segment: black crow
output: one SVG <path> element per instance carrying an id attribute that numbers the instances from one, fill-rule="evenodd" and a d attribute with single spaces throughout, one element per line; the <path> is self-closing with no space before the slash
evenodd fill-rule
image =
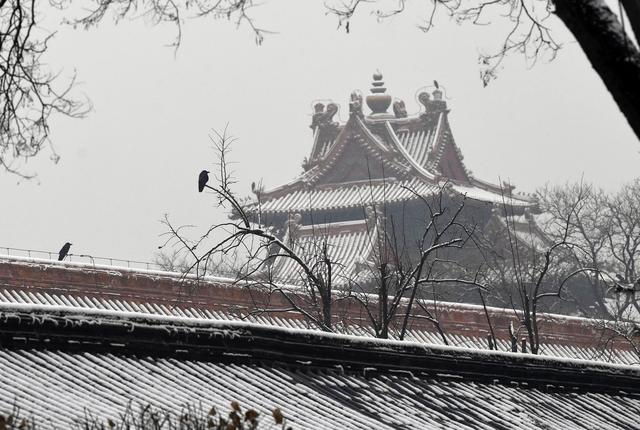
<path id="1" fill-rule="evenodd" d="M 198 182 L 198 188 L 199 192 L 202 192 L 209 179 L 208 175 L 209 171 L 204 170 L 200 172 Z"/>
<path id="2" fill-rule="evenodd" d="M 68 242 L 66 242 L 63 246 L 59 252 L 59 254 L 58 261 L 62 261 L 67 255 L 69 251 L 72 244 Z"/>

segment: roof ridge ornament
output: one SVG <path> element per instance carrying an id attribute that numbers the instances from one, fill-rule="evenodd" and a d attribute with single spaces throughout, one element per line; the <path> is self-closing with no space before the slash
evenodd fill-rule
<path id="1" fill-rule="evenodd" d="M 350 100 L 349 105 L 350 115 L 355 115 L 361 118 L 363 117 L 363 98 L 362 93 L 358 90 L 354 90 L 350 95 Z"/>
<path id="2" fill-rule="evenodd" d="M 443 91 L 440 85 L 437 80 L 433 81 L 435 89 L 430 92 L 426 89 L 418 94 L 418 100 L 425 108 L 425 113 L 423 114 L 438 113 L 447 110 L 447 104 L 443 97 Z"/>
<path id="3" fill-rule="evenodd" d="M 379 71 L 378 70 L 373 76 L 372 88 L 370 90 L 371 94 L 367 95 L 366 102 L 373 114 L 383 114 L 387 113 L 387 110 L 391 104 L 392 100 L 392 96 L 388 94 L 385 94 L 387 89 L 384 87 L 383 74 Z"/>
<path id="4" fill-rule="evenodd" d="M 394 114 L 396 118 L 406 118 L 408 115 L 404 100 L 398 99 L 393 104 L 393 108 Z"/>
<path id="5" fill-rule="evenodd" d="M 309 128 L 315 129 L 316 127 L 320 127 L 332 125 L 337 128 L 338 124 L 332 121 L 333 118 L 339 110 L 339 106 L 335 103 L 331 102 L 326 105 L 326 111 L 324 104 L 319 102 L 314 105 L 314 112 L 312 118 L 312 122 Z"/>

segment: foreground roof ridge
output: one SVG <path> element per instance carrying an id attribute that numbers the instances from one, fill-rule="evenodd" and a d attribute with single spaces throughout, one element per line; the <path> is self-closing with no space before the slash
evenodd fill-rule
<path id="1" fill-rule="evenodd" d="M 561 389 L 586 390 L 590 392 L 619 392 L 640 394 L 640 367 L 634 366 L 516 353 L 480 350 L 449 346 L 435 346 L 405 341 L 373 339 L 356 336 L 268 326 L 237 321 L 216 321 L 125 312 L 36 305 L 1 305 L 0 310 L 0 338 L 5 349 L 41 349 L 82 353 L 99 353 L 251 364 L 268 363 L 307 368 L 339 368 L 344 371 L 367 374 L 403 372 L 412 377 L 416 374 L 455 378 L 504 384 L 518 383 L 523 387 L 536 387 L 548 390 Z"/>

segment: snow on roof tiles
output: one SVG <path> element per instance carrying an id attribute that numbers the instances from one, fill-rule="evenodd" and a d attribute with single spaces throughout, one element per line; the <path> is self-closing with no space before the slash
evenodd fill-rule
<path id="1" fill-rule="evenodd" d="M 503 204 L 518 207 L 518 206 L 527 207 L 532 206 L 532 201 L 527 199 L 522 199 L 517 196 L 513 196 L 492 191 L 475 186 L 452 185 L 452 188 L 457 192 L 467 197 L 467 198 L 490 203 Z"/>
<path id="2" fill-rule="evenodd" d="M 426 163 L 432 147 L 433 130 L 420 130 L 413 132 L 407 131 L 397 133 L 400 142 L 407 151 L 415 160 L 419 164 L 426 167 Z"/>
<path id="3" fill-rule="evenodd" d="M 231 401 L 238 401 L 244 408 L 255 407 L 268 421 L 271 408 L 280 407 L 294 429 L 337 429 L 346 430 L 438 428 L 475 429 L 527 429 L 558 428 L 570 430 L 591 428 L 604 429 L 636 428 L 640 403 L 636 390 L 625 391 L 619 388 L 639 377 L 635 368 L 550 360 L 524 355 L 476 352 L 466 356 L 463 350 L 443 347 L 426 353 L 431 355 L 419 360 L 428 370 L 441 353 L 446 366 L 453 366 L 450 373 L 440 371 L 402 370 L 402 363 L 390 362 L 379 368 L 365 366 L 371 354 L 398 354 L 398 360 L 412 349 L 402 349 L 400 343 L 391 341 L 372 341 L 359 355 L 345 358 L 346 367 L 307 365 L 295 360 L 301 350 L 291 345 L 293 358 L 280 364 L 268 359 L 245 360 L 229 355 L 222 361 L 214 355 L 207 359 L 149 354 L 134 354 L 125 350 L 114 354 L 92 351 L 89 344 L 76 343 L 73 350 L 15 345 L 0 350 L 0 413 L 8 413 L 16 403 L 26 416 L 33 417 L 42 429 L 69 428 L 86 413 L 99 419 L 117 418 L 128 408 L 150 405 L 179 414 L 187 404 L 207 410 L 213 405 L 220 411 L 227 410 Z M 356 338 L 324 334 L 309 339 L 298 331 L 281 331 L 286 341 L 300 340 L 308 353 L 317 354 L 316 341 L 331 349 L 333 357 L 340 357 L 352 347 L 361 348 L 367 346 Z M 90 319 L 61 324 L 46 323 L 52 316 L 45 313 L 36 325 L 21 316 L 24 327 L 46 340 L 36 327 L 48 325 L 50 331 L 72 331 L 84 324 L 93 325 Z M 108 311 L 93 323 L 110 325 L 118 319 L 128 332 L 128 317 Z M 188 319 L 157 318 L 155 322 L 161 331 L 175 332 L 171 324 L 188 324 Z M 217 341 L 232 353 L 245 341 L 227 331 L 226 340 Z M 237 325 L 239 337 L 265 339 L 269 332 L 252 333 L 250 325 Z M 457 368 L 480 363 L 478 378 L 466 373 L 457 374 Z M 609 376 L 616 381 L 611 387 L 589 385 L 592 377 L 602 381 Z M 545 378 L 546 372 L 557 373 L 550 379 L 530 379 L 529 373 L 522 374 L 522 369 L 531 369 L 532 375 Z M 491 376 L 496 369 L 505 369 L 499 380 L 483 374 L 484 367 Z M 144 341 L 132 324 L 129 337 L 135 341 Z M 187 327 L 207 329 L 206 321 L 202 322 Z M 153 322 L 138 318 L 138 323 L 144 325 Z M 446 357 L 458 357 L 459 361 L 448 362 Z M 194 338 L 190 330 L 184 335 Z M 78 314 L 75 318 L 91 317 Z M 175 344 L 182 345 L 179 337 Z"/>
<path id="4" fill-rule="evenodd" d="M 372 242 L 371 238 L 373 233 L 368 230 L 365 220 L 358 222 L 345 223 L 345 228 L 339 229 L 341 224 L 337 223 L 327 225 L 330 230 L 326 230 L 319 226 L 303 228 L 297 233 L 295 243 L 291 245 L 302 258 L 311 266 L 322 259 L 323 246 L 327 244 L 327 253 L 333 265 L 333 278 L 336 285 L 340 285 L 357 278 L 359 272 L 358 261 L 362 258 L 366 259 L 371 252 Z M 274 272 L 277 279 L 284 283 L 299 284 L 305 279 L 304 273 L 297 262 L 287 257 L 278 257 L 274 264 Z"/>
<path id="5" fill-rule="evenodd" d="M 14 304 L 60 306 L 89 309 L 109 309 L 121 312 L 141 312 L 169 316 L 184 316 L 218 320 L 244 320 L 266 325 L 312 330 L 318 329 L 295 313 L 249 315 L 252 305 L 243 302 L 242 287 L 233 285 L 232 280 L 212 277 L 203 279 L 202 290 L 192 291 L 195 296 L 183 297 L 176 289 L 182 279 L 180 274 L 145 270 L 96 266 L 85 264 L 0 256 L 0 305 L 6 306 Z M 541 354 L 548 356 L 587 359 L 626 364 L 638 364 L 638 357 L 624 347 L 610 344 L 605 349 L 601 343 L 602 333 L 593 327 L 593 321 L 583 318 L 544 314 L 547 329 L 542 334 Z M 488 349 L 486 322 L 477 319 L 484 313 L 482 307 L 467 304 L 441 303 L 439 306 L 448 340 L 451 345 L 480 349 Z M 412 323 L 408 338 L 425 344 L 440 345 L 444 342 L 432 326 L 417 320 Z M 339 332 L 363 336 L 373 336 L 358 312 L 347 314 L 334 328 Z M 497 333 L 499 350 L 511 350 L 506 335 Z M 513 317 L 511 311 L 489 308 L 494 318 Z M 509 321 L 503 320 L 497 328 L 509 326 Z M 97 296 L 103 300 L 89 300 Z M 345 224 L 345 230 L 354 227 Z M 396 336 L 392 326 L 391 337 Z"/>
<path id="6" fill-rule="evenodd" d="M 276 198 L 267 200 L 260 205 L 261 212 L 301 212 L 313 210 L 328 210 L 361 207 L 375 203 L 387 202 L 389 203 L 416 199 L 416 193 L 422 195 L 431 195 L 439 191 L 438 185 L 429 184 L 418 179 L 413 179 L 406 181 L 396 181 L 390 180 L 385 183 L 378 183 L 372 184 L 366 183 L 344 184 L 339 187 L 300 189 Z"/>
<path id="7" fill-rule="evenodd" d="M 49 306 L 53 309 L 59 308 L 59 302 L 64 302 L 66 307 L 90 310 L 108 310 L 173 317 L 197 318 L 218 321 L 245 321 L 267 326 L 282 327 L 287 327 L 299 330 L 319 331 L 312 324 L 304 320 L 293 318 L 278 318 L 269 314 L 259 315 L 235 314 L 191 307 L 158 307 L 151 303 L 138 303 L 119 300 L 105 299 L 104 303 L 96 302 L 79 302 L 72 296 L 59 296 L 55 294 L 49 295 L 49 299 L 34 299 L 22 300 L 11 294 L 16 292 L 7 290 L 0 290 L 0 306 L 14 304 L 27 305 L 42 305 Z M 567 348 L 561 345 L 542 343 L 540 355 L 554 357 L 587 360 L 594 360 L 613 363 L 638 365 L 638 358 L 630 351 L 621 350 L 611 351 L 606 351 L 593 347 L 577 347 Z M 474 349 L 487 349 L 487 340 L 483 337 L 446 333 L 450 345 Z M 444 345 L 442 338 L 436 332 L 422 330 L 410 329 L 407 334 L 406 339 L 412 341 L 433 345 Z M 337 332 L 346 334 L 372 338 L 373 334 L 362 327 L 354 325 L 344 325 L 340 324 L 333 327 Z M 499 349 L 505 351 L 511 350 L 508 342 L 498 339 Z M 392 330 L 391 338 L 395 338 Z"/>

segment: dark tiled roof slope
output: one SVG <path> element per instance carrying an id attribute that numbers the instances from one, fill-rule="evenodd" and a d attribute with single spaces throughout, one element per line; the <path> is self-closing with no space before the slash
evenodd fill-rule
<path id="1" fill-rule="evenodd" d="M 412 343 L 382 342 L 248 325 L 222 325 L 204 321 L 112 312 L 82 312 L 59 309 L 18 307 L 2 309 L 0 323 L 3 347 L 0 351 L 0 410 L 9 411 L 15 402 L 25 414 L 32 415 L 42 427 L 68 429 L 86 411 L 101 419 L 118 416 L 130 405 L 151 405 L 179 413 L 184 405 L 202 403 L 207 410 L 212 404 L 223 411 L 233 399 L 266 415 L 274 407 L 282 408 L 295 429 L 636 429 L 640 415 L 640 371 L 629 367 L 536 358 L 519 354 L 470 352 L 455 348 L 428 348 Z M 100 338 L 90 341 L 92 333 L 100 333 Z"/>
<path id="2" fill-rule="evenodd" d="M 447 379 L 384 374 L 368 377 L 331 370 L 309 370 L 263 365 L 225 364 L 190 360 L 142 358 L 100 354 L 23 350 L 0 352 L 0 410 L 9 411 L 14 401 L 26 412 L 33 415 L 43 428 L 67 428 L 87 410 L 95 416 L 105 419 L 123 414 L 130 400 L 134 406 L 150 404 L 179 413 L 183 404 L 202 404 L 224 410 L 233 399 L 245 407 L 255 407 L 267 417 L 271 408 L 280 406 L 297 429 L 513 429 L 637 429 L 640 416 L 640 399 L 622 394 L 572 392 L 568 390 L 546 390 Z"/>

